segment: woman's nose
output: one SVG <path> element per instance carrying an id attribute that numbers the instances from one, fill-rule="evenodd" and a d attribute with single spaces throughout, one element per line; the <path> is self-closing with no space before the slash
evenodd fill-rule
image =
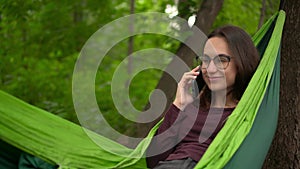
<path id="1" fill-rule="evenodd" d="M 214 62 L 211 60 L 210 63 L 209 63 L 207 68 L 206 69 L 208 73 L 213 73 L 217 71 L 218 70 Z"/>

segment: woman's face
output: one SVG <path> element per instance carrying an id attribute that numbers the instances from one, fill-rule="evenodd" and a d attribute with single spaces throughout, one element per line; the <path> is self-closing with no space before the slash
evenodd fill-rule
<path id="1" fill-rule="evenodd" d="M 211 37 L 206 43 L 204 49 L 204 55 L 202 64 L 201 69 L 203 78 L 205 82 L 211 91 L 222 91 L 227 90 L 227 92 L 232 90 L 234 85 L 237 72 L 237 68 L 233 57 L 227 43 L 225 39 L 221 37 Z M 231 61 L 227 62 L 227 57 L 225 56 L 229 56 L 230 60 Z M 220 57 L 217 56 L 222 56 Z"/>

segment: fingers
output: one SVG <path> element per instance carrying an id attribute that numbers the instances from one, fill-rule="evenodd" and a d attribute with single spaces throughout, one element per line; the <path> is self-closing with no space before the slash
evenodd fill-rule
<path id="1" fill-rule="evenodd" d="M 183 87 L 184 87 L 192 83 L 192 81 L 196 79 L 199 74 L 200 74 L 198 70 L 199 70 L 199 66 L 198 66 L 189 72 L 184 73 L 184 75 L 182 77 L 181 81 L 178 83 Z"/>
<path id="2" fill-rule="evenodd" d="M 183 78 L 186 79 L 196 79 L 197 77 L 200 73 L 198 70 L 200 69 L 197 67 L 196 68 L 192 70 L 189 72 L 184 73 Z"/>
<path id="3" fill-rule="evenodd" d="M 184 84 L 189 84 L 193 81 L 191 80 L 195 80 L 197 76 L 198 75 L 192 72 L 187 72 L 186 74 L 185 72 L 180 82 L 178 83 L 180 84 L 184 86 L 186 85 Z"/>
<path id="4" fill-rule="evenodd" d="M 185 82 L 191 82 L 191 81 L 196 79 L 197 78 L 197 74 L 193 73 L 194 74 L 188 73 L 184 75 L 182 79 L 184 83 Z"/>
<path id="5" fill-rule="evenodd" d="M 200 66 L 199 66 L 195 67 L 195 68 L 190 71 L 192 72 L 199 72 Z"/>
<path id="6" fill-rule="evenodd" d="M 201 73 L 199 72 L 200 66 L 198 66 L 196 67 L 189 72 L 186 72 L 187 75 L 193 74 L 191 75 L 196 76 L 193 78 L 197 79 L 195 78 Z"/>
<path id="7" fill-rule="evenodd" d="M 179 83 L 178 82 L 177 94 L 176 92 L 176 97 L 173 103 L 175 105 L 180 109 L 182 110 L 184 109 L 186 105 L 190 104 L 193 100 L 193 96 L 191 94 L 189 90 L 193 82 L 197 77 L 200 73 L 199 72 L 199 66 L 197 66 L 197 67 L 188 72 L 184 73 Z"/>

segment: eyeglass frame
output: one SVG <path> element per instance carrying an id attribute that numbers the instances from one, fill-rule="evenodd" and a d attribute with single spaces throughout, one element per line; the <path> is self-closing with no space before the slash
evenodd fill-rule
<path id="1" fill-rule="evenodd" d="M 219 54 L 217 55 L 212 58 L 211 57 L 207 55 L 203 56 L 200 56 L 199 58 L 201 62 L 200 65 L 202 70 L 203 69 L 207 69 L 209 66 L 211 62 L 212 61 L 213 61 L 215 66 L 220 70 L 224 70 L 228 67 L 231 60 L 231 58 L 232 58 L 234 57 L 224 54 Z M 220 57 L 224 57 L 229 61 L 225 61 L 227 62 L 227 65 L 224 67 L 219 67 L 218 64 L 217 65 L 215 59 L 219 57 L 220 59 Z M 203 63 L 204 57 L 207 58 L 209 58 L 209 61 L 206 67 L 204 68 L 202 67 Z M 219 58 L 217 61 L 221 62 Z"/>

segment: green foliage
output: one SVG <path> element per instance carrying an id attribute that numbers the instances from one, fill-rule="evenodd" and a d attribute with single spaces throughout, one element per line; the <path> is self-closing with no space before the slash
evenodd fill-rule
<path id="1" fill-rule="evenodd" d="M 72 93 L 71 88 L 73 68 L 79 52 L 85 42 L 100 26 L 114 19 L 124 15 L 123 13 L 115 13 L 114 8 L 118 2 L 91 1 L 84 3 L 86 1 L 68 1 L 64 0 L 56 1 L 5 0 L 7 1 L 1 1 L 0 41 L 6 43 L 0 43 L 1 65 L 0 85 L 1 89 L 21 98 L 25 101 L 40 107 L 58 115 L 73 121 L 77 122 L 72 103 Z M 100 13 L 106 13 L 105 17 Z"/>
<path id="2" fill-rule="evenodd" d="M 220 26 L 224 25 L 229 24 L 235 25 L 240 27 L 247 31 L 250 35 L 253 35 L 258 29 L 258 25 L 260 17 L 262 4 L 262 0 L 244 1 L 246 0 L 224 0 L 224 1 L 222 9 L 216 19 L 212 28 L 213 29 Z M 271 16 L 278 10 L 279 0 L 276 0 L 271 2 L 275 3 L 266 8 L 266 13 L 265 20 L 266 20 Z"/>
<path id="3" fill-rule="evenodd" d="M 180 17 L 187 19 L 191 16 L 194 15 L 196 15 L 197 11 L 198 11 L 199 7 L 203 0 L 188 0 L 184 1 L 180 1 L 182 2 L 178 5 L 178 12 Z"/>
<path id="4" fill-rule="evenodd" d="M 112 1 L 96 1 L 76 0 L 72 1 L 62 0 L 0 0 L 0 89 L 10 93 L 28 102 L 74 122 L 78 123 L 72 101 L 72 76 L 75 63 L 81 49 L 91 35 L 104 25 L 123 16 L 130 14 L 130 6 L 129 1 L 116 0 Z M 99 67 L 95 84 L 98 104 L 108 121 L 117 129 L 123 132 L 133 124 L 118 114 L 111 96 L 111 81 L 115 70 L 128 54 L 128 39 L 125 39 L 111 49 Z M 241 26 L 252 34 L 256 31 L 260 13 L 261 1 L 225 0 L 223 8 L 215 22 L 214 27 L 230 23 Z M 134 77 L 129 87 L 130 100 L 136 109 L 142 110 L 147 102 L 151 92 L 155 87 L 162 72 L 153 68 L 142 72 Z M 163 49 L 175 53 L 179 45 L 178 41 L 165 36 L 148 34 L 134 36 L 134 52 L 145 49 L 154 48 Z M 164 12 L 167 4 L 175 5 L 173 0 L 135 0 L 135 12 Z M 179 6 L 179 15 L 187 19 L 197 11 L 202 0 L 189 0 Z M 161 64 L 167 65 L 171 58 L 161 58 Z M 274 11 L 268 9 L 266 18 Z M 124 78 L 128 73 L 124 72 Z M 119 29 L 123 29 L 122 24 Z"/>
<path id="5" fill-rule="evenodd" d="M 136 13 L 143 12 L 164 12 L 165 8 L 167 4 L 174 4 L 174 0 L 135 0 L 135 11 Z"/>

